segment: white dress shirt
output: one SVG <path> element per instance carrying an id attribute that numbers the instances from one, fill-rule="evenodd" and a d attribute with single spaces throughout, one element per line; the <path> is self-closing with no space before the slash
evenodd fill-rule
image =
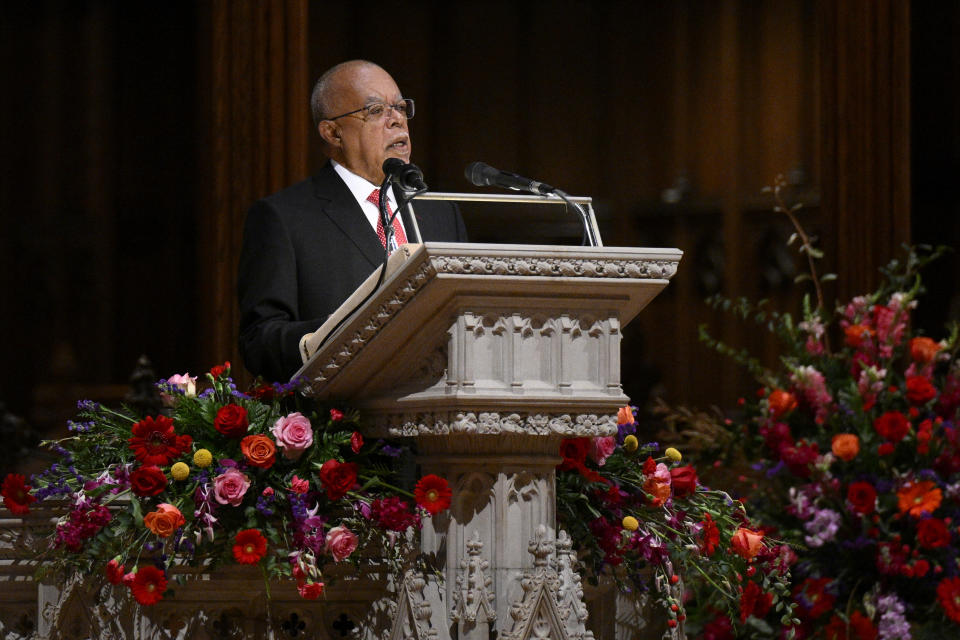
<path id="1" fill-rule="evenodd" d="M 379 186 L 354 173 L 336 161 L 331 160 L 334 169 L 345 183 L 359 204 L 375 233 L 378 227 L 379 213 L 378 207 L 369 201 L 368 198 L 372 191 L 379 188 Z M 387 191 L 387 198 L 389 202 L 391 212 L 397 212 L 397 202 L 391 185 Z M 409 237 L 403 223 L 402 216 L 398 214 L 396 219 L 408 239 Z"/>

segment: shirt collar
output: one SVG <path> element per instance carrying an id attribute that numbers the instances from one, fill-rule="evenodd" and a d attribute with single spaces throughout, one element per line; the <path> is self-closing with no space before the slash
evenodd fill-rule
<path id="1" fill-rule="evenodd" d="M 357 201 L 363 206 L 372 191 L 379 188 L 379 186 L 356 174 L 334 160 L 330 160 L 333 168 L 345 183 Z M 397 204 L 391 184 L 387 191 L 387 194 L 392 210 L 396 210 Z"/>

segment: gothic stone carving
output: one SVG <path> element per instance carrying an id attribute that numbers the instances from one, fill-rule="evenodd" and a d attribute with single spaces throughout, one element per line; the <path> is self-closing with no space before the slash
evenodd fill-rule
<path id="1" fill-rule="evenodd" d="M 473 435 L 496 435 L 507 434 L 574 437 L 590 437 L 614 435 L 616 431 L 616 415 L 583 414 L 515 413 L 503 414 L 495 412 L 448 412 L 436 413 L 418 412 L 380 414 L 371 433 L 372 437 L 405 437 L 431 435 L 439 436 L 459 433 Z"/>

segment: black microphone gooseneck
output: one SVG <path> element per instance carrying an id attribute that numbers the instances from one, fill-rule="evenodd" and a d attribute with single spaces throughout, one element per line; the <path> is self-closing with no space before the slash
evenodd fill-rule
<path id="1" fill-rule="evenodd" d="M 572 201 L 568 194 L 550 185 L 509 172 L 496 169 L 482 162 L 473 162 L 466 167 L 465 172 L 466 179 L 476 186 L 497 186 L 508 189 L 524 191 L 543 196 L 555 195 L 563 200 L 568 207 L 572 207 L 580 217 L 583 227 L 583 244 L 589 246 L 600 246 L 599 240 L 595 234 L 588 215 L 580 205 Z"/>
<path id="2" fill-rule="evenodd" d="M 420 194 L 428 190 L 420 169 L 411 163 L 405 163 L 397 158 L 387 158 L 382 166 L 385 177 L 379 188 L 378 205 L 379 216 L 384 228 L 385 240 L 384 256 L 376 285 L 372 289 L 323 339 L 315 351 L 319 351 L 331 336 L 335 334 L 344 323 L 379 290 L 385 278 L 389 257 L 391 253 L 390 249 L 395 234 L 393 224 L 394 220 L 404 206 Z M 391 183 L 398 187 L 394 193 L 398 203 L 396 211 L 391 215 L 387 208 L 387 191 Z"/>
<path id="3" fill-rule="evenodd" d="M 482 162 L 474 162 L 466 167 L 465 174 L 468 181 L 477 186 L 497 186 L 509 189 L 525 191 L 538 195 L 545 195 L 555 192 L 555 188 L 550 185 L 509 172 L 496 169 Z"/>

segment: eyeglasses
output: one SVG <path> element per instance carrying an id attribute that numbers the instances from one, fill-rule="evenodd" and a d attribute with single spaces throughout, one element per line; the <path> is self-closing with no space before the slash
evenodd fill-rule
<path id="1" fill-rule="evenodd" d="M 362 112 L 365 112 L 362 117 L 364 121 L 379 120 L 386 116 L 389 109 L 393 109 L 401 116 L 408 120 L 413 118 L 415 110 L 414 100 L 410 98 L 406 98 L 395 104 L 388 104 L 380 102 L 371 103 L 359 109 L 328 118 L 323 118 L 326 120 L 334 120 Z"/>

